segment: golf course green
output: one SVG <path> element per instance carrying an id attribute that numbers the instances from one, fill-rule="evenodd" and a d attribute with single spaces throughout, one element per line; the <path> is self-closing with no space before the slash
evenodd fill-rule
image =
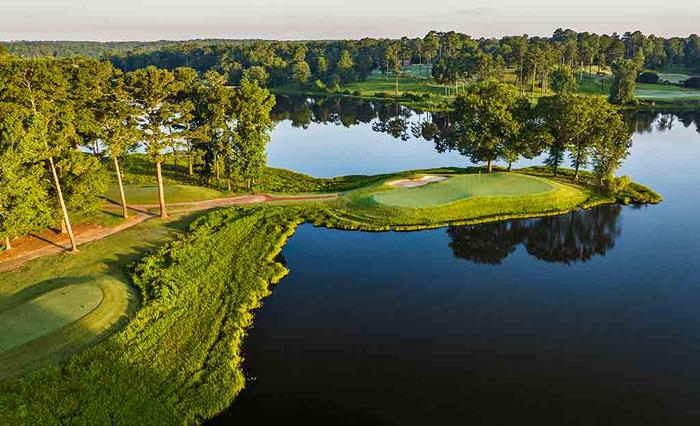
<path id="1" fill-rule="evenodd" d="M 496 196 L 504 197 L 543 193 L 554 190 L 554 186 L 544 179 L 512 173 L 495 173 L 491 174 L 472 174 L 456 175 L 442 181 L 429 183 L 425 185 L 411 188 L 405 187 L 382 192 L 373 195 L 373 199 L 378 203 L 391 206 L 411 208 L 423 208 L 446 204 L 469 198 Z"/>
<path id="2" fill-rule="evenodd" d="M 34 299 L 0 313 L 0 352 L 16 347 L 62 328 L 74 322 L 87 315 L 100 305 L 104 296 L 102 290 L 97 286 L 85 284 L 71 285 L 48 292 Z"/>

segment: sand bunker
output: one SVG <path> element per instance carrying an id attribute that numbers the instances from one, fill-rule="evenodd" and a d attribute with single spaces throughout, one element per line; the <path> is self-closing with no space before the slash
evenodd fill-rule
<path id="1" fill-rule="evenodd" d="M 427 175 L 417 179 L 405 179 L 389 182 L 389 185 L 397 187 L 408 188 L 419 187 L 431 183 L 436 182 L 443 181 L 447 179 L 447 177 L 441 176 L 435 176 Z"/>

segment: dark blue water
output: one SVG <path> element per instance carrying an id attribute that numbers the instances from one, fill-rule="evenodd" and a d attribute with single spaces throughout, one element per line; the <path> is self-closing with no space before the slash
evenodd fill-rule
<path id="1" fill-rule="evenodd" d="M 301 226 L 282 252 L 290 272 L 263 304 L 243 348 L 248 386 L 227 413 L 216 419 L 215 423 L 302 421 L 309 424 L 518 424 L 535 422 L 547 424 L 697 424 L 700 419 L 700 258 L 697 220 L 700 209 L 700 135 L 696 119 L 685 117 L 668 131 L 667 116 L 641 118 L 632 153 L 621 171 L 663 193 L 664 204 L 640 208 L 610 206 L 557 217 L 406 233 L 360 233 Z M 347 128 L 325 124 L 340 134 Z"/>

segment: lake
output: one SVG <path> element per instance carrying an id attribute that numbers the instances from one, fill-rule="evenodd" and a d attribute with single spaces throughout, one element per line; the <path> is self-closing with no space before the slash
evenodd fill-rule
<path id="1" fill-rule="evenodd" d="M 636 131 L 631 155 L 620 171 L 660 192 L 666 199 L 661 205 L 644 207 L 608 206 L 556 217 L 403 233 L 368 233 L 322 229 L 302 224 L 280 255 L 290 271 L 259 310 L 243 347 L 248 385 L 229 410 L 213 420 L 212 424 L 301 420 L 308 424 L 363 424 L 518 423 L 535 418 L 545 423 L 697 424 L 700 416 L 700 262 L 697 217 L 700 206 L 700 139 L 698 114 L 638 113 L 627 118 Z M 269 164 L 320 176 L 381 173 L 413 168 L 468 164 L 457 152 L 440 153 L 445 143 L 438 139 L 440 115 L 422 114 L 392 105 L 332 102 L 330 106 L 286 99 L 276 113 L 279 120 L 269 151 Z M 438 131 L 423 137 L 421 132 L 430 126 Z"/>

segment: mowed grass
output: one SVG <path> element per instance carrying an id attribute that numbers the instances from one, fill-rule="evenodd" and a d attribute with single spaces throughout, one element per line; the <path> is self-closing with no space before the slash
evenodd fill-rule
<path id="1" fill-rule="evenodd" d="M 210 188 L 186 185 L 164 185 L 164 193 L 166 204 L 200 201 L 224 197 L 225 194 L 215 189 Z M 158 204 L 158 187 L 155 185 L 125 185 L 125 192 L 127 204 Z M 121 202 L 118 186 L 112 185 L 108 190 L 104 196 L 109 200 L 116 203 Z"/>
<path id="2" fill-rule="evenodd" d="M 392 75 L 382 75 L 380 72 L 369 76 L 366 80 L 349 84 L 342 86 L 343 90 L 358 91 L 365 95 L 373 95 L 379 93 L 394 93 L 396 88 L 395 83 L 395 77 Z M 426 78 L 414 77 L 410 75 L 403 75 L 399 77 L 399 93 L 411 92 L 412 93 L 428 93 L 434 95 L 445 95 L 444 85 L 436 84 L 432 78 Z"/>
<path id="3" fill-rule="evenodd" d="M 683 82 L 689 78 L 693 76 L 693 75 L 686 74 L 670 73 L 658 73 L 659 76 L 661 80 L 676 84 Z"/>
<path id="4" fill-rule="evenodd" d="M 442 169 L 417 170 L 388 175 L 361 188 L 345 192 L 336 199 L 317 203 L 329 209 L 325 214 L 333 219 L 330 224 L 335 227 L 346 229 L 380 230 L 393 229 L 404 230 L 434 227 L 452 223 L 470 224 L 491 221 L 556 214 L 616 201 L 609 194 L 592 187 L 560 182 L 545 178 L 541 181 L 529 181 L 530 176 L 520 176 L 515 172 L 509 173 L 515 177 L 493 177 L 495 183 L 502 178 L 504 184 L 517 181 L 522 191 L 536 191 L 512 195 L 472 196 L 481 193 L 514 193 L 519 189 L 499 189 L 499 185 L 494 185 L 488 190 L 477 185 L 470 193 L 468 189 L 440 191 L 440 184 L 446 184 L 449 180 L 409 190 L 420 190 L 418 194 L 425 192 L 427 198 L 390 195 L 387 193 L 404 190 L 387 185 L 391 181 L 403 178 L 413 178 L 425 175 L 438 175 L 458 179 L 451 184 L 459 188 L 459 181 L 468 182 L 472 179 L 478 179 L 478 169 L 440 168 Z M 317 224 L 329 224 L 325 218 L 311 221 Z M 401 205 L 390 205 L 383 202 L 393 202 Z M 437 185 L 436 189 L 431 189 L 430 185 Z M 391 198 L 382 200 L 386 196 Z"/>
<path id="5" fill-rule="evenodd" d="M 191 216 L 179 216 L 167 221 L 156 219 L 148 221 L 99 241 L 82 245 L 78 253 L 49 256 L 31 261 L 18 269 L 0 274 L 0 318 L 14 317 L 18 312 L 35 324 L 26 326 L 33 335 L 25 337 L 26 342 L 17 345 L 13 338 L 5 335 L 6 328 L 0 326 L 3 342 L 0 351 L 0 379 L 22 375 L 43 366 L 59 362 L 102 339 L 123 326 L 136 311 L 138 304 L 138 294 L 129 284 L 130 280 L 127 275 L 127 265 L 136 260 L 146 251 L 172 239 L 188 226 Z M 42 301 L 40 297 L 76 286 L 91 286 L 102 293 L 102 299 L 97 307 L 79 318 L 75 318 L 83 309 L 79 306 L 85 304 L 87 295 L 74 294 L 68 298 Z M 57 317 L 52 304 L 59 300 L 70 302 L 62 309 L 77 310 L 71 322 Z"/>
<path id="6" fill-rule="evenodd" d="M 0 353 L 28 342 L 57 330 L 78 320 L 93 311 L 103 301 L 103 292 L 98 286 L 84 285 L 71 285 L 48 292 L 22 304 L 0 313 Z"/>
<path id="7" fill-rule="evenodd" d="M 658 100 L 700 100 L 700 90 L 681 87 L 672 85 L 654 84 L 650 84 L 638 83 L 635 94 L 639 99 Z"/>
<path id="8" fill-rule="evenodd" d="M 372 196 L 375 201 L 382 204 L 393 206 L 412 208 L 423 208 L 446 204 L 473 197 L 515 196 L 540 193 L 554 190 L 554 186 L 547 181 L 543 179 L 517 174 L 503 172 L 488 174 L 469 174 L 450 177 L 446 180 L 412 188 L 400 188 L 378 193 Z"/>

